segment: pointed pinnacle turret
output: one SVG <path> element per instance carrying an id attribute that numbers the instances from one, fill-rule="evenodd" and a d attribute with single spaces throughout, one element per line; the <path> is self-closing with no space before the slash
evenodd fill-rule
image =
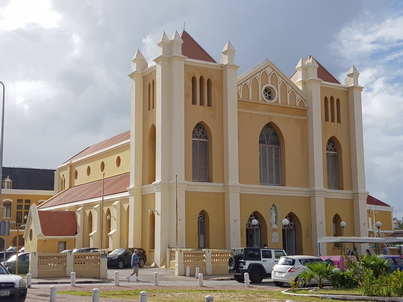
<path id="1" fill-rule="evenodd" d="M 135 54 L 132 59 L 133 64 L 132 65 L 132 71 L 135 72 L 141 72 L 148 68 L 148 64 L 146 60 L 140 50 L 137 50 Z"/>
<path id="2" fill-rule="evenodd" d="M 171 55 L 182 55 L 182 47 L 183 41 L 181 37 L 177 31 L 175 31 L 175 32 L 171 41 L 170 40 L 171 46 Z"/>
<path id="3" fill-rule="evenodd" d="M 358 71 L 355 67 L 354 64 L 349 70 L 345 79 L 345 85 L 348 86 L 359 86 L 358 81 L 360 73 Z"/>
<path id="4" fill-rule="evenodd" d="M 221 63 L 224 64 L 233 64 L 235 63 L 235 59 L 234 61 L 236 51 L 230 41 L 227 41 L 227 42 L 223 49 L 221 59 Z"/>
<path id="5" fill-rule="evenodd" d="M 166 56 L 164 55 L 169 55 L 169 45 L 170 41 L 166 33 L 164 31 L 163 33 L 160 40 L 157 45 L 161 48 L 161 53 L 159 54 Z"/>

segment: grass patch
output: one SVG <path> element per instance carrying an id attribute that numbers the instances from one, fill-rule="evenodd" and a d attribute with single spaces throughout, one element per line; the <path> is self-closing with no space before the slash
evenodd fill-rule
<path id="1" fill-rule="evenodd" d="M 148 296 L 148 300 L 152 302 L 168 302 L 179 301 L 183 302 L 204 301 L 207 295 L 212 295 L 215 301 L 229 302 L 234 301 L 283 301 L 289 299 L 295 301 L 339 301 L 337 300 L 333 300 L 308 297 L 289 296 L 283 294 L 279 291 L 263 290 L 199 290 L 173 289 L 147 289 Z M 100 297 L 105 298 L 126 299 L 135 300 L 139 300 L 141 290 L 114 290 L 110 291 L 100 291 Z M 58 291 L 58 294 L 63 294 L 77 296 L 92 296 L 92 290 L 90 291 Z"/>

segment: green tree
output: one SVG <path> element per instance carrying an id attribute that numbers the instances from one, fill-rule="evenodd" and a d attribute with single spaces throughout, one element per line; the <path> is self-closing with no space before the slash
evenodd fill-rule
<path id="1" fill-rule="evenodd" d="M 319 288 L 323 288 L 324 283 L 326 280 L 330 280 L 330 278 L 332 274 L 335 267 L 333 265 L 326 263 L 312 263 L 312 264 L 305 265 L 309 268 L 308 269 L 301 273 L 298 277 L 299 279 L 303 279 L 307 283 L 308 283 L 313 279 L 317 281 L 318 282 L 318 286 Z"/>

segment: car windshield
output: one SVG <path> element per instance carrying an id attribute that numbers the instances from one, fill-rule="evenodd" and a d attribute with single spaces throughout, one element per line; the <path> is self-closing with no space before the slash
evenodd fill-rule
<path id="1" fill-rule="evenodd" d="M 15 253 L 14 255 L 12 255 L 9 259 L 8 257 L 7 262 L 11 262 L 16 261 L 16 257 L 17 257 Z"/>
<path id="2" fill-rule="evenodd" d="M 7 270 L 1 265 L 0 266 L 0 275 L 7 274 L 9 274 Z"/>
<path id="3" fill-rule="evenodd" d="M 124 253 L 125 249 L 121 248 L 122 249 L 116 249 L 112 251 L 109 255 L 122 255 Z"/>

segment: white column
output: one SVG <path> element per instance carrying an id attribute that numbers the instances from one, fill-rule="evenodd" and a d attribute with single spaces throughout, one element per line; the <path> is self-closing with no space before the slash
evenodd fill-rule
<path id="1" fill-rule="evenodd" d="M 237 82 L 237 70 L 239 66 L 234 64 L 235 50 L 231 43 L 228 40 L 222 52 L 221 61 L 223 64 L 223 116 L 224 138 L 224 182 L 226 186 L 225 199 L 226 235 L 226 248 L 241 246 L 240 221 L 240 196 L 238 154 L 238 123 Z"/>
<path id="2" fill-rule="evenodd" d="M 349 71 L 345 80 L 346 86 L 349 86 L 348 91 L 350 132 L 351 154 L 352 179 L 353 183 L 354 199 L 354 210 L 355 232 L 355 236 L 368 236 L 367 215 L 367 202 L 366 204 L 367 194 L 365 180 L 364 151 L 362 113 L 362 104 L 361 93 L 363 88 L 358 83 L 359 73 L 353 65 Z"/>
<path id="3" fill-rule="evenodd" d="M 171 48 L 171 42 L 164 32 L 158 45 L 161 51 L 161 55 L 155 59 L 156 65 L 156 181 L 154 182 L 155 196 L 155 207 L 159 214 L 155 218 L 155 240 L 154 263 L 160 267 L 166 264 L 166 253 L 165 251 L 168 246 L 170 237 L 170 229 L 176 230 L 170 219 L 170 205 L 172 205 L 170 190 L 170 181 L 173 183 L 175 179 L 172 173 L 173 148 L 174 140 L 172 131 L 173 127 L 173 122 L 172 118 L 173 110 L 173 95 L 177 95 L 178 91 L 174 91 L 173 86 L 175 75 L 170 62 Z M 177 51 L 176 47 L 178 41 L 172 44 L 173 52 Z"/>
<path id="4" fill-rule="evenodd" d="M 141 246 L 141 215 L 142 195 L 141 193 L 143 169 L 143 155 L 142 151 L 143 141 L 143 104 L 144 100 L 143 83 L 143 77 L 142 73 L 148 66 L 147 62 L 141 52 L 137 51 L 132 60 L 132 73 L 128 76 L 132 79 L 131 100 L 131 122 L 130 145 L 130 176 L 129 199 L 129 246 Z"/>
<path id="5" fill-rule="evenodd" d="M 312 57 L 311 60 L 306 63 L 305 70 L 302 74 L 307 77 L 304 82 L 305 91 L 304 91 L 307 97 L 308 109 L 308 128 L 309 150 L 309 166 L 311 197 L 311 217 L 312 239 L 312 248 L 314 255 L 319 253 L 317 243 L 318 238 L 326 236 L 325 203 L 323 181 L 323 147 L 322 131 L 321 108 L 321 100 L 320 87 L 321 81 L 317 76 L 317 69 L 319 65 L 317 63 Z M 321 251 L 321 255 L 326 254 L 326 245 L 320 245 Z"/>

